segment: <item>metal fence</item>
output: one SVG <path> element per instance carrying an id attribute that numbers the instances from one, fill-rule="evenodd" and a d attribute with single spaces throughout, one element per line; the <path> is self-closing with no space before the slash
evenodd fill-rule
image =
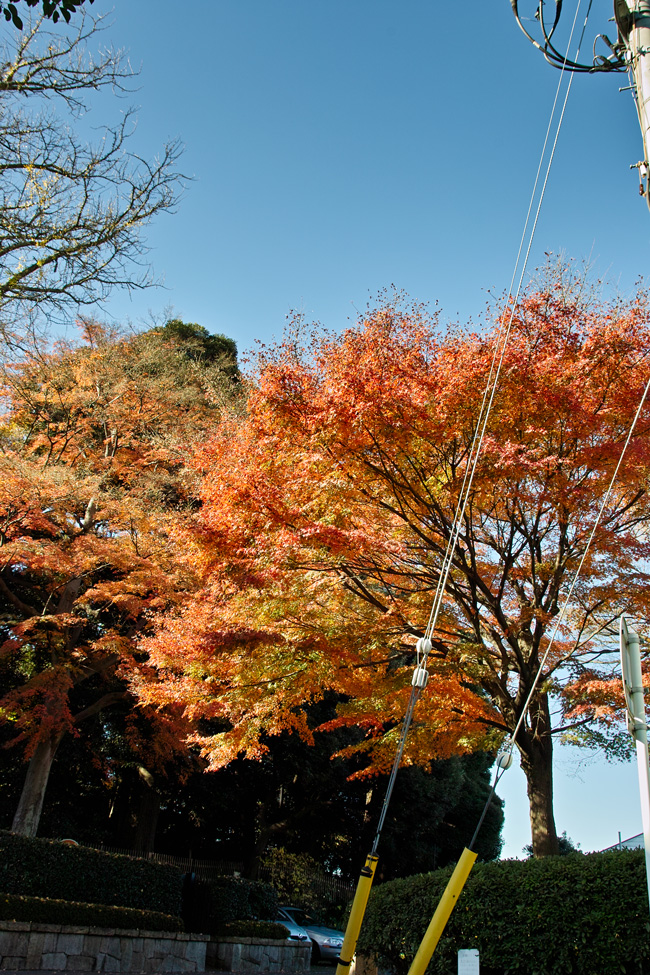
<path id="1" fill-rule="evenodd" d="M 210 861 L 153 852 L 148 852 L 109 846 L 101 845 L 97 847 L 104 852 L 113 853 L 151 860 L 157 862 L 174 866 L 184 873 L 194 873 L 207 879 L 220 876 L 230 876 L 242 874 L 244 867 L 244 863 L 233 861 Z"/>
<path id="2" fill-rule="evenodd" d="M 98 849 L 110 853 L 114 853 L 147 859 L 177 867 L 182 873 L 194 873 L 198 876 L 209 879 L 221 876 L 238 876 L 244 872 L 244 863 L 235 861 L 200 860 L 193 858 L 100 845 Z M 315 891 L 320 895 L 333 900 L 350 897 L 354 894 L 355 885 L 342 877 L 321 872 L 312 874 L 311 883 Z M 272 882 L 272 867 L 261 867 L 260 879 Z"/>
<path id="3" fill-rule="evenodd" d="M 314 872 L 310 878 L 310 884 L 315 892 L 328 900 L 337 901 L 341 899 L 351 898 L 354 894 L 355 886 L 354 884 L 342 877 L 321 872 Z M 268 867 L 262 866 L 260 870 L 260 879 L 266 880 L 272 884 L 273 880 L 273 867 Z"/>

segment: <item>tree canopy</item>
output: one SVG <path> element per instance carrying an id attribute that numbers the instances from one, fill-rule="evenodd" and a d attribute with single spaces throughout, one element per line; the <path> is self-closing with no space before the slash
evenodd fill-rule
<path id="1" fill-rule="evenodd" d="M 315 331 L 263 351 L 246 416 L 224 422 L 194 460 L 202 474 L 201 505 L 186 536 L 186 551 L 203 578 L 198 591 L 144 644 L 165 680 L 139 689 L 148 704 L 183 702 L 187 716 L 218 720 L 218 733 L 196 737 L 213 767 L 224 766 L 238 755 L 259 756 L 265 752 L 264 736 L 291 729 L 311 740 L 302 705 L 332 691 L 344 697 L 337 717 L 325 726 L 356 725 L 365 735 L 354 748 L 367 756 L 369 769 L 384 770 L 392 760 L 415 657 L 415 641 L 424 631 L 454 517 L 488 375 L 503 323 L 482 334 L 451 327 L 445 334 L 426 309 L 387 302 L 338 336 Z M 631 303 L 601 306 L 574 281 L 550 273 L 541 287 L 526 294 L 515 313 L 490 421 L 462 526 L 429 663 L 431 677 L 406 748 L 408 764 L 495 745 L 514 729 L 534 682 L 563 598 L 586 545 L 648 375 L 649 328 L 646 296 L 640 293 Z M 558 851 L 552 803 L 552 736 L 600 723 L 603 731 L 616 726 L 617 697 L 605 655 L 616 648 L 608 629 L 623 609 L 640 620 L 648 619 L 648 414 L 647 405 L 628 449 L 627 461 L 609 501 L 516 742 L 528 782 L 534 852 L 537 856 Z M 565 720 L 552 722 L 551 699 L 555 699 Z"/>
<path id="2" fill-rule="evenodd" d="M 136 705 L 126 685 L 127 672 L 140 668 L 143 680 L 154 675 L 136 644 L 136 636 L 146 629 L 148 614 L 172 603 L 193 585 L 192 569 L 178 559 L 171 527 L 196 505 L 195 478 L 184 468 L 185 451 L 214 423 L 226 401 L 233 402 L 231 361 L 206 363 L 184 356 L 183 340 L 157 329 L 138 336 L 121 334 L 93 321 L 83 321 L 81 344 L 60 343 L 52 352 L 35 345 L 20 361 L 7 363 L 0 375 L 0 394 L 4 407 L 0 437 L 0 604 L 4 637 L 0 650 L 3 684 L 0 715 L 12 731 L 11 743 L 24 745 L 30 768 L 14 823 L 15 831 L 35 832 L 52 759 L 63 736 L 111 705 Z M 148 766 L 164 765 L 184 743 L 188 729 L 177 706 L 150 716 L 139 746 Z M 133 717 L 124 733 L 135 742 L 142 731 Z"/>

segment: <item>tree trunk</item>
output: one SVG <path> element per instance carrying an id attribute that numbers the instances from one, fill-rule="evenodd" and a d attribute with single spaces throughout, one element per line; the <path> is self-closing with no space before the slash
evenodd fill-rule
<path id="1" fill-rule="evenodd" d="M 136 816 L 136 823 L 134 843 L 134 848 L 142 853 L 153 852 L 154 846 L 156 829 L 160 811 L 160 796 L 155 788 L 153 776 L 149 773 L 141 774 L 147 770 L 140 770 L 139 792 Z"/>
<path id="2" fill-rule="evenodd" d="M 13 832 L 21 835 L 33 837 L 37 832 L 42 811 L 45 793 L 53 761 L 59 744 L 63 736 L 61 732 L 52 735 L 38 744 L 29 763 L 25 782 L 11 828 Z"/>
<path id="3" fill-rule="evenodd" d="M 548 696 L 544 694 L 532 700 L 529 712 L 530 726 L 534 729 L 532 733 L 522 730 L 518 740 L 522 769 L 526 775 L 531 827 L 533 856 L 540 857 L 559 854 L 559 848 L 553 810 L 553 795 L 552 740 Z"/>

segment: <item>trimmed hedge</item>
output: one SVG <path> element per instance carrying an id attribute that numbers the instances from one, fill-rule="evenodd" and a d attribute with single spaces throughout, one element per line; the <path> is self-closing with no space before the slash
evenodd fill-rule
<path id="1" fill-rule="evenodd" d="M 274 940 L 287 940 L 289 933 L 288 929 L 282 924 L 269 921 L 233 921 L 219 926 L 217 934 L 223 937 L 239 937 L 256 938 Z"/>
<path id="2" fill-rule="evenodd" d="M 458 948 L 479 948 L 481 975 L 593 975 L 605 972 L 620 975 L 650 975 L 650 923 L 643 851 L 614 851 L 605 853 L 477 864 L 473 869 L 427 970 L 432 975 L 446 975 L 455 970 Z M 397 975 L 405 975 L 452 872 L 452 868 L 387 883 L 373 890 L 358 945 L 359 952 L 374 954 Z"/>
<path id="3" fill-rule="evenodd" d="M 147 860 L 122 855 L 105 853 L 88 847 L 66 845 L 57 841 L 25 837 L 0 830 L 0 890 L 9 893 L 96 904 L 114 905 L 176 916 L 180 914 L 182 886 L 182 876 L 177 868 Z"/>
<path id="4" fill-rule="evenodd" d="M 49 924 L 111 928 L 134 929 L 158 932 L 175 932 L 184 930 L 182 918 L 155 912 L 98 904 L 67 901 L 9 894 L 0 894 L 0 920 L 39 922 Z"/>
<path id="5" fill-rule="evenodd" d="M 190 880 L 186 877 L 186 887 L 183 902 L 183 918 L 188 929 L 204 933 L 215 934 L 219 932 L 224 924 L 236 921 L 254 921 L 259 919 L 266 920 L 277 916 L 278 908 L 278 895 L 268 883 L 224 876 L 210 880 L 194 877 Z"/>

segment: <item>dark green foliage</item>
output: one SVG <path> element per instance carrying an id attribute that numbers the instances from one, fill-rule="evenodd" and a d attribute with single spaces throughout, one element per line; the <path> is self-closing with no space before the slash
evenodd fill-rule
<path id="1" fill-rule="evenodd" d="M 643 851 L 615 851 L 606 853 L 478 864 L 473 869 L 427 971 L 432 975 L 444 975 L 455 970 L 458 948 L 479 948 L 481 975 L 594 975 L 600 973 L 627 975 L 650 975 L 650 926 Z M 373 891 L 358 946 L 361 952 L 376 953 L 396 975 L 405 975 L 451 874 L 451 867 L 432 873 L 382 884 Z"/>
<path id="2" fill-rule="evenodd" d="M 299 904 L 304 908 L 312 911 L 321 909 L 323 900 L 313 882 L 320 872 L 320 866 L 310 855 L 293 853 L 281 848 L 273 848 L 267 852 L 262 861 L 262 865 L 282 904 Z"/>
<path id="3" fill-rule="evenodd" d="M 399 771 L 390 808 L 382 835 L 378 868 L 380 878 L 391 879 L 435 869 L 457 861 L 464 847 L 470 842 L 490 791 L 493 757 L 484 753 L 477 753 L 434 762 L 428 772 L 414 766 Z M 504 817 L 502 799 L 494 795 L 482 826 L 475 849 L 480 860 L 491 860 L 499 856 L 502 844 L 501 833 Z M 371 822 L 375 825 L 379 815 L 378 803 L 383 800 L 385 792 L 385 778 L 378 785 L 371 810 Z M 367 853 L 370 845 L 367 841 L 364 846 Z"/>
<path id="4" fill-rule="evenodd" d="M 580 849 L 580 844 L 574 844 L 573 840 L 569 837 L 567 835 L 565 830 L 558 838 L 559 856 L 582 852 Z M 522 851 L 532 858 L 533 855 L 532 843 L 524 846 Z"/>
<path id="5" fill-rule="evenodd" d="M 239 380 L 240 376 L 237 361 L 237 346 L 234 340 L 222 334 L 212 334 L 204 327 L 196 323 L 186 323 L 179 319 L 173 319 L 166 322 L 163 327 L 155 330 L 165 340 L 172 340 L 176 342 L 186 358 L 208 364 L 220 364 L 227 375 L 234 380 Z"/>
<path id="6" fill-rule="evenodd" d="M 265 855 L 280 847 L 289 854 L 311 857 L 323 870 L 356 880 L 373 840 L 389 776 L 378 776 L 369 780 L 351 779 L 364 765 L 363 757 L 336 758 L 336 753 L 358 740 L 362 732 L 347 728 L 320 733 L 317 727 L 335 717 L 337 700 L 332 696 L 307 708 L 308 721 L 316 736 L 313 746 L 288 732 L 265 740 L 268 752 L 260 761 L 236 760 L 216 773 L 197 773 L 165 805 L 158 822 L 157 847 L 161 852 L 192 851 L 197 859 L 221 859 L 242 862 L 247 876 L 257 876 Z M 379 870 L 383 880 L 439 868 L 456 860 L 472 836 L 490 789 L 492 756 L 476 753 L 433 763 L 429 772 L 413 767 L 400 770 L 382 837 Z M 479 837 L 478 855 L 485 861 L 498 856 L 501 848 L 502 802 L 495 796 Z"/>
<path id="7" fill-rule="evenodd" d="M 180 914 L 182 876 L 176 868 L 151 861 L 102 852 L 82 846 L 69 846 L 55 841 L 29 838 L 2 831 L 0 835 L 0 890 L 8 893 L 121 906 L 171 915 Z"/>
<path id="8" fill-rule="evenodd" d="M 39 837 L 56 839 L 71 837 L 82 843 L 124 846 L 120 837 L 113 838 L 109 829 L 116 818 L 109 819 L 109 811 L 114 794 L 107 782 L 109 768 L 115 781 L 116 762 L 102 761 L 109 747 L 115 749 L 116 729 L 123 725 L 127 706 L 116 706 L 112 711 L 104 712 L 84 724 L 83 735 L 65 737 L 57 750 L 48 784 L 44 807 L 38 830 Z M 0 729 L 0 830 L 9 830 L 25 779 L 26 765 L 21 747 L 6 747 L 15 734 L 10 723 Z M 71 694 L 73 709 L 79 710 L 91 703 L 100 681 L 90 680 L 76 687 Z M 6 680 L 5 688 L 10 684 L 10 676 L 7 669 L 0 669 L 0 685 Z"/>
<path id="9" fill-rule="evenodd" d="M 283 924 L 267 921 L 232 921 L 219 926 L 218 931 L 218 935 L 224 937 L 239 937 L 254 938 L 274 940 L 287 940 L 289 933 L 287 929 Z"/>
<path id="10" fill-rule="evenodd" d="M 232 877 L 223 877 L 210 880 L 187 876 L 183 900 L 183 918 L 188 929 L 213 934 L 222 930 L 224 924 L 236 921 L 268 920 L 276 917 L 278 909 L 278 896 L 270 885 L 262 882 Z"/>
<path id="11" fill-rule="evenodd" d="M 248 899 L 252 915 L 256 918 L 265 919 L 273 918 L 276 915 L 279 901 L 278 894 L 270 884 L 260 881 L 248 881 L 249 889 Z"/>
<path id="12" fill-rule="evenodd" d="M 61 16 L 68 23 L 72 14 L 84 4 L 85 0 L 22 0 L 28 7 L 34 7 L 41 6 L 40 15 L 50 18 L 55 24 Z M 11 21 L 18 29 L 22 30 L 24 25 L 15 4 L 22 1 L 20 0 L 13 2 L 0 3 L 0 12 L 3 13 L 6 21 Z M 91 4 L 95 1 L 89 0 Z"/>
<path id="13" fill-rule="evenodd" d="M 184 928 L 182 918 L 157 912 L 128 908 L 10 894 L 0 894 L 0 919 L 5 920 L 37 922 L 51 924 L 130 929 L 167 932 L 182 931 Z"/>

